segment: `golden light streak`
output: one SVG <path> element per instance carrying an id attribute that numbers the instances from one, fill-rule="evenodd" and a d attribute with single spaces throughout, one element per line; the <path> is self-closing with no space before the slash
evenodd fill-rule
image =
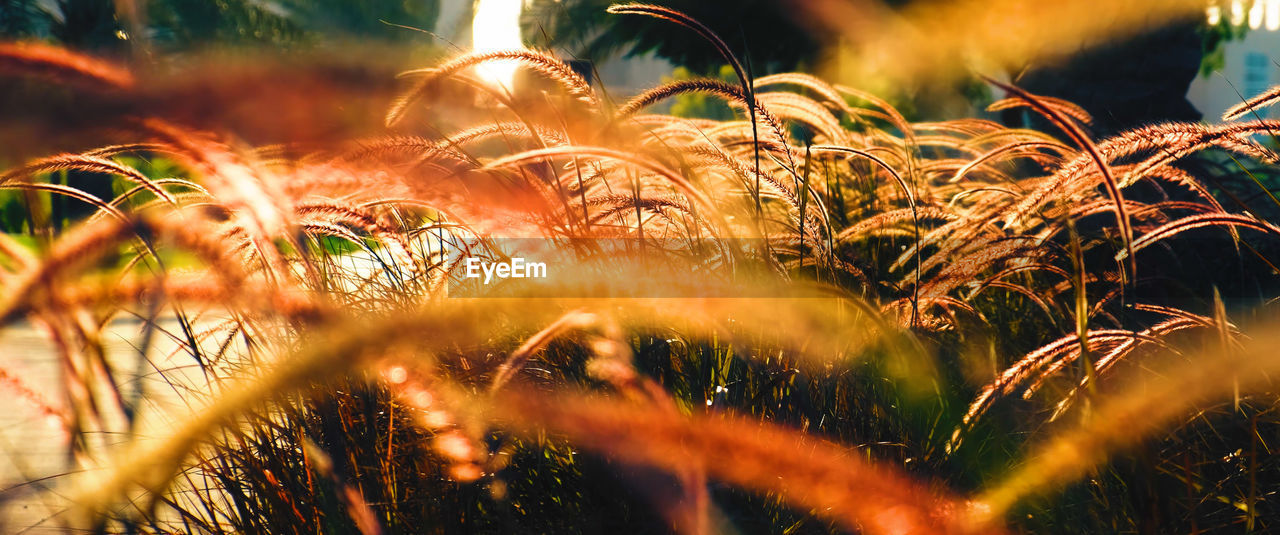
<path id="1" fill-rule="evenodd" d="M 1030 3 L 1019 0 L 926 0 L 915 2 L 899 12 L 884 9 L 875 2 L 814 1 L 795 4 L 813 27 L 839 36 L 842 46 L 829 57 L 827 77 L 868 90 L 894 88 L 906 84 L 930 84 L 963 77 L 974 70 L 988 73 L 1022 69 L 1029 64 L 1055 60 L 1087 47 L 1137 34 L 1170 23 L 1193 20 L 1206 16 L 1204 0 L 1135 0 L 1120 2 L 1105 0 L 1082 0 Z M 1231 17 L 1245 19 L 1246 5 L 1232 4 Z"/>

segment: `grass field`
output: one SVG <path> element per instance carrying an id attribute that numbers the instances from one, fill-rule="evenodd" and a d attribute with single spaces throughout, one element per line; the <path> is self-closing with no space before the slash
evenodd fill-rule
<path id="1" fill-rule="evenodd" d="M 1212 123 L 1161 123 L 1098 139 L 1083 108 L 994 80 L 991 111 L 1020 110 L 1046 129 L 1011 128 L 984 118 L 912 123 L 878 96 L 797 72 L 751 78 L 720 39 L 678 11 L 628 4 L 611 12 L 665 19 L 705 38 L 735 72 L 733 81 L 681 78 L 618 103 L 603 96 L 559 58 L 534 50 L 462 54 L 405 74 L 379 134 L 343 133 L 321 141 L 256 144 L 232 131 L 190 126 L 180 113 L 122 117 L 103 109 L 110 132 L 93 148 L 53 154 L 7 167 L 0 182 L 29 213 L 23 235 L 0 234 L 0 314 L 6 328 L 46 339 L 57 382 L 47 392 L 0 359 L 0 389 L 27 418 L 47 418 L 57 431 L 41 439 L 71 467 L 37 486 L 4 480 L 0 500 L 34 500 L 44 491 L 66 507 L 43 525 L 124 533 L 667 533 L 1266 533 L 1280 525 L 1274 504 L 1280 468 L 1272 451 L 1280 426 L 1272 374 L 1280 370 L 1280 324 L 1273 315 L 1280 257 L 1274 133 L 1280 122 L 1259 117 L 1280 95 L 1271 90 Z M 32 44 L 0 44 L 0 74 L 116 99 L 149 92 L 147 75 L 64 49 Z M 487 284 L 466 276 L 467 261 L 509 262 L 516 258 L 545 263 L 549 277 Z M 690 94 L 722 99 L 735 117 L 715 120 L 651 113 L 654 106 Z M 545 83 L 514 93 L 475 79 L 473 67 L 510 60 Z M 139 325 L 132 372 L 104 348 L 123 319 Z M 340 91 L 297 85 L 302 102 L 345 110 Z M 116 183 L 116 197 L 106 201 L 69 185 L 68 175 Z M 67 204 L 85 207 L 83 217 L 58 220 L 50 211 Z M 165 384 L 181 403 L 148 402 Z"/>

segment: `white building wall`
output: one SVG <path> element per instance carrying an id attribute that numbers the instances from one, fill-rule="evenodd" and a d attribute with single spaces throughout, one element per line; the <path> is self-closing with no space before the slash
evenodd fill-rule
<path id="1" fill-rule="evenodd" d="M 470 41 L 473 0 L 440 0 L 440 13 L 433 29 L 434 33 L 467 50 L 470 46 Z"/>
<path id="2" fill-rule="evenodd" d="M 1280 31 L 1258 30 L 1249 30 L 1244 39 L 1224 43 L 1225 62 L 1221 70 L 1206 77 L 1197 77 L 1189 89 L 1188 98 L 1203 115 L 1206 122 L 1218 122 L 1223 112 L 1242 101 L 1242 96 L 1247 99 L 1268 88 L 1280 84 Z M 1258 111 L 1261 117 L 1280 117 L 1275 107 Z"/>

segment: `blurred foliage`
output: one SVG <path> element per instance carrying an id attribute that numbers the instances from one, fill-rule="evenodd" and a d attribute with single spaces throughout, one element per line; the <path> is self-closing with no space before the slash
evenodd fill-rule
<path id="1" fill-rule="evenodd" d="M 12 233 L 22 232 L 26 228 L 27 220 L 27 203 L 22 192 L 15 190 L 2 190 L 0 194 L 0 231 Z"/>
<path id="2" fill-rule="evenodd" d="M 152 43 L 164 52 L 209 45 L 238 45 L 259 44 L 288 47 L 346 38 L 386 40 L 404 39 L 415 34 L 389 25 L 393 24 L 430 29 L 439 14 L 439 0 L 364 0 L 357 2 L 342 0 L 284 0 L 277 2 L 250 0 L 213 0 L 209 1 L 153 0 L 139 3 L 140 9 L 136 19 L 127 13 L 118 13 L 115 3 L 110 0 L 59 0 L 55 2 L 41 2 L 34 0 L 5 0 L 0 16 L 0 38 L 33 38 L 55 40 L 74 47 L 104 52 L 124 49 L 130 41 L 137 42 L 138 36 L 130 35 L 130 27 L 137 27 L 144 42 Z"/>
<path id="3" fill-rule="evenodd" d="M 732 120 L 735 116 L 733 110 L 727 105 L 723 99 L 703 93 L 688 93 L 673 98 L 670 113 L 678 117 L 711 119 L 716 120 Z M 664 77 L 662 83 L 669 83 L 675 81 L 692 79 L 697 77 L 688 67 L 677 67 L 671 77 Z M 727 65 L 721 65 L 716 78 L 729 83 L 737 83 L 733 69 Z"/>
<path id="4" fill-rule="evenodd" d="M 45 35 L 49 33 L 52 20 L 41 8 L 35 0 L 3 0 L 0 4 L 0 34 L 8 38 L 24 38 Z"/>
<path id="5" fill-rule="evenodd" d="M 1247 26 L 1243 25 L 1236 26 L 1231 24 L 1228 19 L 1224 18 L 1219 20 L 1217 24 L 1204 24 L 1201 29 L 1202 47 L 1204 53 L 1200 68 L 1200 75 L 1206 77 L 1222 69 L 1225 65 L 1225 44 L 1230 41 L 1241 39 L 1247 34 L 1248 30 Z"/>
<path id="6" fill-rule="evenodd" d="M 177 45 L 197 43 L 240 44 L 263 43 L 291 45 L 343 38 L 390 40 L 400 39 L 414 34 L 392 27 L 388 23 L 428 29 L 433 26 L 439 12 L 439 1 L 374 0 L 355 2 L 340 0 L 294 0 L 277 3 L 258 2 L 243 0 L 217 0 L 213 2 L 151 2 L 148 14 L 156 42 Z"/>
<path id="7" fill-rule="evenodd" d="M 0 40 L 34 40 L 52 41 L 100 56 L 123 58 L 129 56 L 144 62 L 166 62 L 171 55 L 208 48 L 266 47 L 274 51 L 299 50 L 358 40 L 365 44 L 417 38 L 419 34 L 393 25 L 432 29 L 439 13 L 439 0 L 285 0 L 268 2 L 256 0 L 161 0 L 139 1 L 137 14 L 120 11 L 113 0 L 4 0 L 0 7 Z M 0 199 L 4 214 L 0 219 L 0 231 L 15 233 L 30 227 L 23 194 L 7 194 Z M 111 184 L 75 171 L 68 173 L 64 182 L 105 200 L 115 197 Z M 85 204 L 63 201 L 50 214 L 55 220 L 76 219 L 91 211 Z M 19 83 L 0 83 L 0 99 L 40 91 Z M 52 102 L 69 98 L 61 92 L 43 97 Z"/>

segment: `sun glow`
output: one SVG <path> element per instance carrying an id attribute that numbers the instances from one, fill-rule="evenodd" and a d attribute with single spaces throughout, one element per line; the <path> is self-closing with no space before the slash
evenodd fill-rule
<path id="1" fill-rule="evenodd" d="M 519 21 L 523 7 L 524 0 L 479 0 L 476 6 L 472 29 L 473 37 L 473 49 L 478 53 L 523 49 Z M 517 66 L 515 62 L 488 62 L 476 69 L 481 79 L 496 86 L 510 89 Z"/>
<path id="2" fill-rule="evenodd" d="M 1280 0 L 1232 0 L 1229 5 L 1229 14 L 1228 23 L 1233 26 L 1243 26 L 1247 23 L 1248 28 L 1255 30 L 1265 27 L 1269 31 L 1275 31 L 1280 30 Z M 1206 21 L 1211 26 L 1220 24 L 1226 14 L 1221 4 L 1214 3 L 1206 8 Z"/>

